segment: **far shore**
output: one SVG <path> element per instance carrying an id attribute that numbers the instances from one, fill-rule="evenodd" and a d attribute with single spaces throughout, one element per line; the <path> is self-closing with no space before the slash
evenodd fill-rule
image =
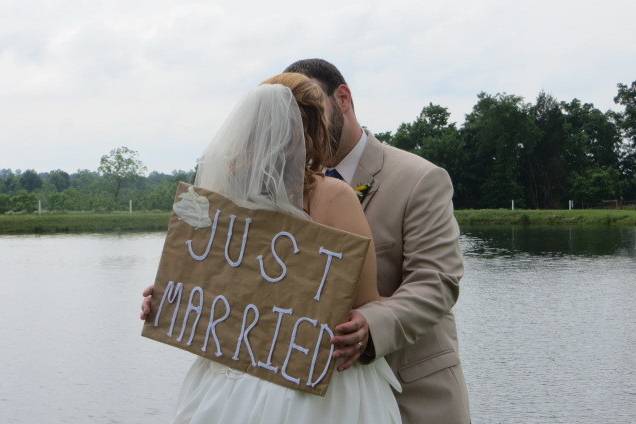
<path id="1" fill-rule="evenodd" d="M 485 209 L 481 210 L 475 209 L 456 210 L 455 215 L 460 225 L 560 225 L 564 226 L 583 225 L 589 225 L 636 226 L 636 209 L 593 209 L 571 210 L 529 210 Z"/>
<path id="2" fill-rule="evenodd" d="M 170 212 L 160 211 L 140 211 L 131 213 L 123 212 L 100 213 L 90 212 L 78 212 L 56 213 L 5 214 L 0 216 L 0 234 L 42 234 L 65 233 L 98 233 L 166 231 L 168 226 Z"/>
<path id="3" fill-rule="evenodd" d="M 131 214 L 124 212 L 101 213 L 87 212 L 12 214 L 0 215 L 0 235 L 20 234 L 86 233 L 139 232 L 166 231 L 170 215 L 169 211 L 138 211 Z M 636 226 L 636 210 L 522 210 L 486 209 L 484 210 L 456 210 L 455 215 L 460 225 L 504 225 L 527 226 L 547 225 L 570 226 Z"/>

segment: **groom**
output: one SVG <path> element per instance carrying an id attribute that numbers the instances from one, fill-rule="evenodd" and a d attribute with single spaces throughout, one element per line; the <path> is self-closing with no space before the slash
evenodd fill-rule
<path id="1" fill-rule="evenodd" d="M 367 304 L 352 312 L 350 321 L 339 326 L 334 341 L 344 369 L 357 360 L 368 363 L 378 357 L 385 357 L 400 380 L 404 391 L 396 395 L 404 424 L 464 424 L 470 422 L 467 392 L 459 357 L 455 322 L 452 308 L 458 297 L 459 281 L 463 274 L 463 262 L 458 246 L 459 229 L 453 214 L 451 179 L 445 170 L 420 157 L 381 143 L 367 129 L 363 130 L 357 120 L 350 90 L 341 74 L 335 66 L 321 59 L 305 59 L 291 64 L 284 71 L 302 73 L 319 82 L 330 99 L 327 106 L 336 158 L 327 174 L 342 179 L 354 187 L 367 186 L 361 189 L 362 204 L 372 229 L 377 255 L 379 293 L 386 299 Z"/>

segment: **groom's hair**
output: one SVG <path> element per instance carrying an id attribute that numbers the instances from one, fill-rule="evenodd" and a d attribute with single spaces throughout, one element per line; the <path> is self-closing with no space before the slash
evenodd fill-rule
<path id="1" fill-rule="evenodd" d="M 332 64 L 323 59 L 317 58 L 310 59 L 305 59 L 294 62 L 285 69 L 284 72 L 291 72 L 303 74 L 318 81 L 322 84 L 323 88 L 328 96 L 333 95 L 335 90 L 342 84 L 346 84 L 346 82 L 339 70 Z"/>

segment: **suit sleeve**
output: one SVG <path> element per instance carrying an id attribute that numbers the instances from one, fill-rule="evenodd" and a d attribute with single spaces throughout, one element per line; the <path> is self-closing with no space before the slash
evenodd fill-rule
<path id="1" fill-rule="evenodd" d="M 402 284 L 390 297 L 363 305 L 358 309 L 368 321 L 372 343 L 366 355 L 367 362 L 375 357 L 382 357 L 414 343 L 446 314 L 456 303 L 459 293 L 459 282 L 463 274 L 463 263 L 458 244 L 459 228 L 454 216 L 452 203 L 453 187 L 448 173 L 443 168 L 435 167 L 423 175 L 413 188 L 408 199 L 403 220 L 403 251 Z"/>

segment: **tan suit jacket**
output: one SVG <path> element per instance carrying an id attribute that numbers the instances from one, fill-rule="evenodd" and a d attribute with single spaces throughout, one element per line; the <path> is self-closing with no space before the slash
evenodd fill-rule
<path id="1" fill-rule="evenodd" d="M 352 182 L 353 186 L 371 183 L 371 187 L 362 204 L 372 229 L 377 254 L 379 294 L 387 299 L 367 304 L 359 309 L 368 321 L 375 357 L 385 357 L 402 383 L 403 391 L 396 395 L 404 422 L 408 424 L 465 424 L 470 422 L 466 387 L 459 359 L 455 320 L 451 309 L 457 300 L 459 292 L 459 282 L 463 274 L 463 263 L 458 244 L 459 229 L 453 213 L 451 180 L 445 170 L 420 157 L 382 143 L 367 131 L 369 138 Z"/>

